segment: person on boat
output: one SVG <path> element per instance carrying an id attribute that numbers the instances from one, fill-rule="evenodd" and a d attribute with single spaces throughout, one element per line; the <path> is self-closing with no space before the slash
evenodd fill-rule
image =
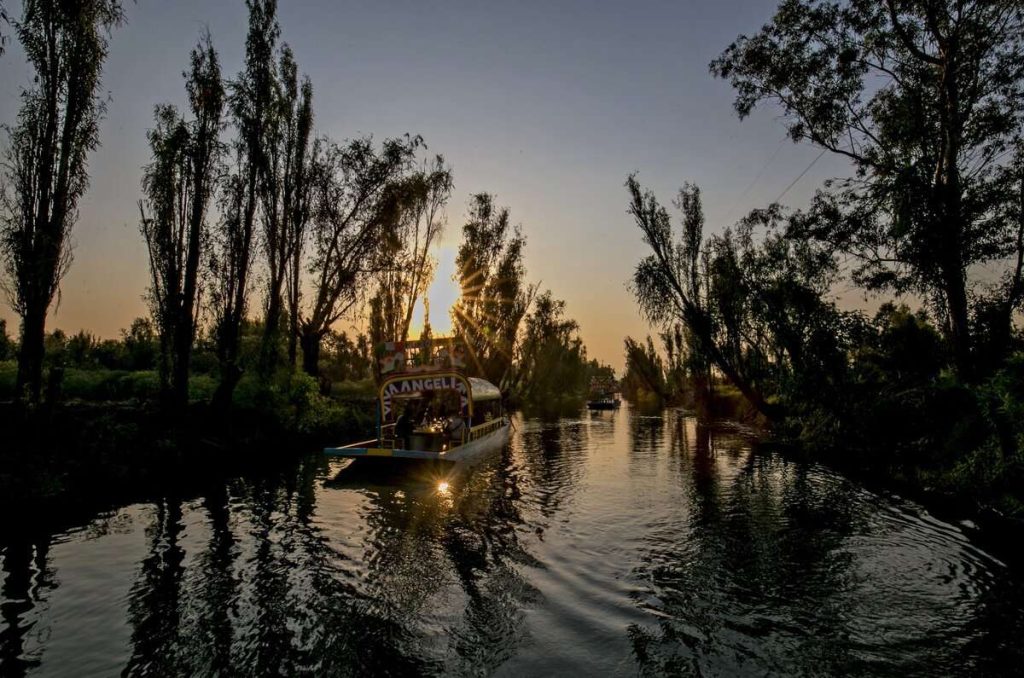
<path id="1" fill-rule="evenodd" d="M 402 411 L 395 423 L 395 432 L 396 444 L 402 448 L 407 449 L 410 437 L 412 436 L 414 430 L 416 414 L 414 405 L 410 405 Z"/>
<path id="2" fill-rule="evenodd" d="M 445 427 L 445 433 L 449 439 L 454 444 L 461 444 L 466 427 L 464 418 L 457 412 L 447 419 Z"/>

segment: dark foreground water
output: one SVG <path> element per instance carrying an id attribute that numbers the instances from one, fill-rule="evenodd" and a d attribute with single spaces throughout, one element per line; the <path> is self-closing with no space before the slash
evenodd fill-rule
<path id="1" fill-rule="evenodd" d="M 675 412 L 648 418 L 627 410 L 547 423 L 519 420 L 508 448 L 440 487 L 437 477 L 365 475 L 313 455 L 271 475 L 217 483 L 201 496 L 165 497 L 87 518 L 63 532 L 0 543 L 0 675 L 80 676 L 141 675 L 590 675 L 1009 675 L 1024 669 L 1024 576 L 972 544 L 959 526 L 939 521 L 912 502 L 874 493 L 824 468 L 757 452 L 738 434 L 704 429 Z"/>

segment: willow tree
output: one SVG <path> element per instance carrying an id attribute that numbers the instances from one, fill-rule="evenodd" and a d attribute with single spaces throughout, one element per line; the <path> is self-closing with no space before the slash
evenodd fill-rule
<path id="1" fill-rule="evenodd" d="M 436 263 L 432 251 L 444 231 L 444 210 L 453 190 L 453 177 L 451 167 L 445 164 L 444 158 L 439 155 L 395 187 L 401 210 L 397 225 L 384 245 L 387 262 L 384 269 L 377 274 L 375 284 L 376 290 L 370 302 L 371 335 L 375 342 L 386 340 L 405 341 L 408 337 L 416 302 L 423 296 L 433 279 Z"/>
<path id="2" fill-rule="evenodd" d="M 16 388 L 18 395 L 38 402 L 41 390 L 46 316 L 71 261 L 70 235 L 77 217 L 77 206 L 88 185 L 87 155 L 98 146 L 98 126 L 105 109 L 99 90 L 102 65 L 107 55 L 110 31 L 122 22 L 122 10 L 118 0 L 82 0 L 78 2 L 52 2 L 45 0 L 24 0 L 22 18 L 12 24 L 34 74 L 31 86 L 23 90 L 16 123 L 8 130 L 0 236 L 0 246 L 6 275 L 5 286 L 22 323 Z"/>
<path id="3" fill-rule="evenodd" d="M 150 301 L 160 334 L 161 360 L 161 383 L 166 402 L 179 407 L 187 403 L 190 359 L 195 338 L 201 288 L 200 275 L 201 258 L 208 239 L 208 207 L 216 188 L 223 147 L 219 140 L 225 94 L 217 55 L 208 32 L 191 54 L 191 65 L 186 84 L 191 120 L 183 119 L 173 106 L 164 104 L 156 108 L 156 125 L 148 135 L 154 161 L 145 168 L 143 182 L 145 199 L 140 201 L 141 229 L 147 245 L 151 274 Z"/>
<path id="4" fill-rule="evenodd" d="M 508 208 L 497 208 L 492 194 L 480 193 L 470 197 L 468 220 L 463 227 L 463 238 L 455 260 L 461 297 L 452 312 L 453 327 L 460 338 L 465 342 L 469 356 L 469 367 L 494 383 L 503 385 L 511 376 L 511 369 L 520 326 L 535 293 L 535 288 L 525 283 L 525 268 L 523 262 L 524 238 L 519 227 L 511 224 Z"/>
<path id="5" fill-rule="evenodd" d="M 303 370 L 311 375 L 318 376 L 321 342 L 332 326 L 361 301 L 365 301 L 368 284 L 374 275 L 390 264 L 386 257 L 389 249 L 384 245 L 393 239 L 405 207 L 404 186 L 422 141 L 418 136 L 387 139 L 378 150 L 369 138 L 353 140 L 342 146 L 328 143 L 312 171 L 313 215 L 310 225 L 310 290 L 299 318 L 299 338 L 303 356 Z"/>
<path id="6" fill-rule="evenodd" d="M 231 123 L 236 133 L 233 143 L 234 167 L 224 184 L 220 199 L 221 217 L 213 231 L 209 267 L 211 278 L 211 304 L 213 312 L 216 352 L 221 369 L 221 379 L 213 400 L 221 407 L 229 404 L 235 388 L 243 373 L 241 358 L 241 330 L 248 308 L 255 228 L 260 199 L 260 181 L 268 166 L 267 149 L 275 103 L 274 50 L 279 33 L 275 0 L 247 0 L 249 20 L 244 67 L 228 88 L 228 107 Z"/>
<path id="7" fill-rule="evenodd" d="M 846 253 L 856 264 L 854 278 L 869 289 L 917 293 L 930 302 L 943 322 L 956 370 L 967 379 L 977 372 L 978 360 L 1006 355 L 1013 314 L 1024 304 L 1024 156 L 1021 143 L 1024 116 L 1024 8 L 1018 0 L 784 0 L 771 21 L 753 36 L 742 36 L 711 64 L 711 72 L 730 81 L 736 92 L 735 107 L 741 118 L 765 102 L 781 107 L 792 140 L 811 144 L 852 162 L 855 175 L 828 188 L 816 199 L 816 217 L 799 236 L 817 238 Z"/>
<path id="8" fill-rule="evenodd" d="M 689 334 L 690 349 L 732 383 L 757 410 L 771 419 L 783 416 L 789 402 L 808 402 L 838 393 L 846 376 L 846 354 L 858 332 L 858 314 L 839 312 L 832 297 L 832 286 L 838 279 L 838 265 L 830 248 L 814 241 L 790 237 L 790 233 L 807 227 L 812 217 L 802 213 L 786 214 L 777 206 L 755 211 L 720 234 L 705 238 L 693 225 L 704 221 L 684 212 L 682 233 L 675 230 L 667 210 L 631 176 L 627 183 L 631 198 L 629 211 L 651 251 L 635 268 L 631 287 L 646 319 L 661 327 L 683 324 Z M 699 210 L 699 203 L 690 202 L 690 208 Z"/>
<path id="9" fill-rule="evenodd" d="M 513 390 L 526 401 L 541 406 L 579 405 L 586 392 L 589 373 L 585 347 L 579 335 L 579 326 L 576 320 L 566 317 L 566 302 L 554 298 L 550 290 L 537 295 L 530 312 L 525 318 L 523 336 L 517 348 Z"/>

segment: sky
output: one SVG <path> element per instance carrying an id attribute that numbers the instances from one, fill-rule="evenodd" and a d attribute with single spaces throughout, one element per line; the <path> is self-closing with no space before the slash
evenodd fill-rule
<path id="1" fill-rule="evenodd" d="M 500 3 L 479 1 L 279 0 L 282 39 L 294 49 L 300 69 L 312 78 L 317 132 L 340 140 L 371 133 L 377 140 L 406 133 L 422 135 L 431 153 L 442 153 L 454 167 L 455 190 L 447 210 L 448 228 L 438 251 L 439 273 L 430 291 L 432 325 L 436 332 L 449 329 L 448 309 L 457 297 L 453 262 L 470 194 L 492 192 L 527 236 L 527 277 L 567 302 L 567 313 L 578 321 L 589 355 L 622 370 L 624 337 L 655 333 L 640 317 L 627 282 L 646 249 L 627 212 L 626 177 L 632 172 L 668 206 L 682 182 L 696 182 L 702 190 L 709 232 L 721 231 L 751 209 L 771 203 L 810 166 L 810 170 L 783 195 L 783 204 L 801 208 L 826 178 L 850 174 L 844 162 L 787 140 L 779 110 L 766 106 L 740 122 L 732 108 L 732 88 L 709 75 L 708 64 L 740 34 L 752 34 L 771 17 L 777 0 L 636 0 L 629 2 L 533 0 Z M 243 0 L 139 0 L 124 4 L 128 22 L 113 34 L 102 81 L 109 108 L 100 130 L 101 147 L 90 156 L 91 183 L 74 230 L 74 261 L 49 325 L 72 333 L 84 328 L 101 337 L 113 337 L 135 317 L 146 314 L 147 259 L 138 226 L 139 179 L 149 156 L 146 138 L 156 103 L 184 103 L 183 71 L 200 32 L 209 27 L 226 76 L 237 73 L 242 63 L 247 16 Z M 10 41 L 0 61 L 0 123 L 14 123 L 20 91 L 30 82 L 30 71 L 15 41 Z M 13 335 L 18 319 L 5 303 L 0 312 Z M 363 320 L 353 317 L 338 328 L 358 327 Z M 6 3 L 13 18 L 20 14 L 17 1 Z"/>

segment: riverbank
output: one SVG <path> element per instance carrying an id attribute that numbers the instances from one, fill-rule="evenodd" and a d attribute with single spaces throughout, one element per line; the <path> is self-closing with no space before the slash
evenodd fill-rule
<path id="1" fill-rule="evenodd" d="M 249 468 L 263 467 L 326 444 L 364 436 L 373 427 L 372 403 L 356 398 L 347 400 L 321 399 L 305 409 L 294 405 L 288 408 L 251 405 L 222 412 L 205 403 L 192 403 L 184 415 L 169 415 L 152 402 L 73 402 L 31 409 L 15 403 L 0 403 L 0 418 L 6 438 L 0 455 L 0 511 L 44 519 L 65 509 L 121 503 L 165 491 L 173 492 Z"/>
<path id="2" fill-rule="evenodd" d="M 996 475 L 984 471 L 998 464 L 997 449 L 987 449 L 990 459 L 979 459 L 986 450 L 977 450 L 969 456 L 973 468 L 962 458 L 947 454 L 919 454 L 915 457 L 876 446 L 868 449 L 851 441 L 846 447 L 837 445 L 835 435 L 829 436 L 831 444 L 823 445 L 815 437 L 803 439 L 792 431 L 807 431 L 799 426 L 773 425 L 750 405 L 738 390 L 726 384 L 715 384 L 708 402 L 698 404 L 691 394 L 674 406 L 695 414 L 712 426 L 727 422 L 730 429 L 736 424 L 763 448 L 775 451 L 794 461 L 820 463 L 877 492 L 909 498 L 919 503 L 935 515 L 961 525 L 1007 558 L 1019 560 L 1016 550 L 1006 548 L 1006 543 L 1015 544 L 1024 537 L 1024 487 L 1014 487 L 992 480 Z M 667 408 L 653 399 L 634 405 L 652 413 Z"/>

